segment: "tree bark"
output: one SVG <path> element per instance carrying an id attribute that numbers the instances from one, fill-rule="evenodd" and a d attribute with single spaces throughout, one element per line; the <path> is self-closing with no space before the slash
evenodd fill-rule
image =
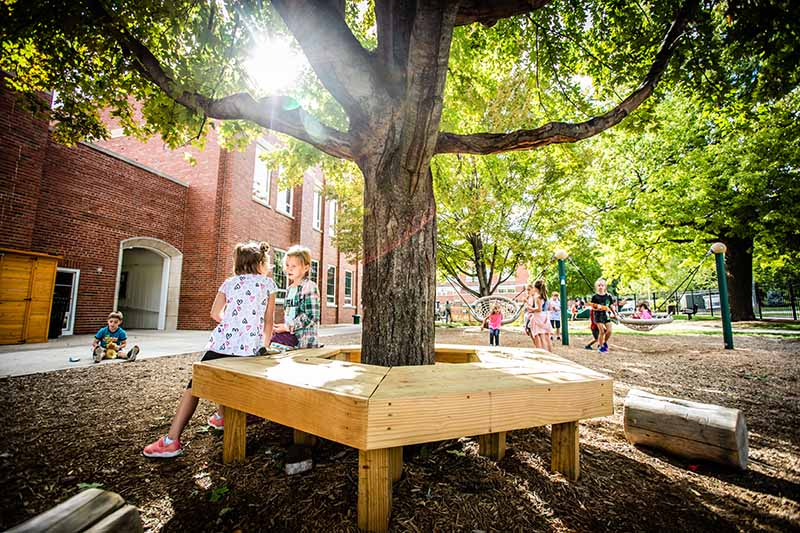
<path id="1" fill-rule="evenodd" d="M 727 247 L 726 260 L 726 265 L 728 289 L 728 295 L 732 321 L 741 321 L 756 320 L 752 301 L 752 285 L 753 281 L 752 264 L 753 238 L 728 238 L 723 240 Z"/>
<path id="2" fill-rule="evenodd" d="M 389 92 L 402 94 L 393 100 L 391 107 L 384 107 L 370 114 L 368 127 L 356 133 L 360 156 L 356 160 L 365 178 L 364 261 L 363 293 L 364 297 L 364 333 L 362 340 L 362 362 L 386 366 L 434 364 L 434 332 L 436 253 L 436 212 L 430 163 L 435 152 L 441 116 L 448 58 L 457 8 L 457 4 L 432 0 L 418 5 L 410 29 L 402 87 Z M 389 17 L 389 23 L 408 25 L 409 21 L 402 17 Z"/>
<path id="3" fill-rule="evenodd" d="M 433 364 L 436 248 L 436 229 L 435 206 L 429 166 L 416 173 L 410 173 L 402 166 L 402 157 L 396 149 L 391 157 L 370 162 L 362 167 L 365 178 L 365 205 L 370 206 L 365 212 L 364 235 L 364 274 L 363 281 L 364 333 L 362 340 L 362 363 L 387 366 Z"/>

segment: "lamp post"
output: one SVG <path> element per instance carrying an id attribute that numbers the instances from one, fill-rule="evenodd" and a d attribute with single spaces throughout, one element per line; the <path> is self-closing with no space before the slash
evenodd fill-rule
<path id="1" fill-rule="evenodd" d="M 561 311 L 562 339 L 562 345 L 567 346 L 569 345 L 569 339 L 568 324 L 567 320 L 568 316 L 567 302 L 566 279 L 565 261 L 568 256 L 567 252 L 562 249 L 558 249 L 554 254 L 558 261 L 559 283 L 560 287 Z"/>
<path id="2" fill-rule="evenodd" d="M 730 349 L 734 348 L 733 340 L 732 325 L 729 306 L 727 284 L 725 264 L 725 253 L 727 249 L 726 244 L 719 242 L 715 242 L 711 247 L 711 252 L 715 254 L 717 275 L 720 299 L 720 308 L 722 319 L 723 333 L 725 348 Z"/>

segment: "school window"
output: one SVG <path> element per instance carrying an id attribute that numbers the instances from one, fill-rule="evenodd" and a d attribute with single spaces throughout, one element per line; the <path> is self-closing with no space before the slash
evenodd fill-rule
<path id="1" fill-rule="evenodd" d="M 283 263 L 285 256 L 285 252 L 277 249 L 274 251 L 273 266 L 273 279 L 278 289 L 276 293 L 276 300 L 282 302 L 285 296 L 287 287 L 287 277 L 285 272 L 283 269 Z"/>
<path id="2" fill-rule="evenodd" d="M 315 260 L 311 260 L 310 271 L 309 277 L 315 284 L 319 285 L 319 263 Z"/>
<path id="3" fill-rule="evenodd" d="M 271 180 L 270 171 L 261 157 L 267 150 L 257 143 L 253 177 L 253 198 L 257 201 L 265 205 L 269 206 L 269 196 Z"/>
<path id="4" fill-rule="evenodd" d="M 332 266 L 328 266 L 327 271 L 326 298 L 329 305 L 336 305 L 336 267 Z"/>
<path id="5" fill-rule="evenodd" d="M 293 189 L 289 188 L 278 192 L 276 202 L 276 206 L 279 211 L 287 215 L 292 216 L 293 204 Z"/>
<path id="6" fill-rule="evenodd" d="M 330 200 L 328 203 L 328 232 L 330 236 L 335 236 L 335 229 L 337 214 L 337 205 L 338 205 L 336 200 Z"/>
<path id="7" fill-rule="evenodd" d="M 344 305 L 348 306 L 352 306 L 353 298 L 352 299 L 353 281 L 353 273 L 350 271 L 346 271 L 344 283 L 345 283 L 344 296 Z"/>
<path id="8" fill-rule="evenodd" d="M 321 230 L 322 220 L 322 195 L 320 191 L 315 190 L 313 194 L 313 229 Z"/>

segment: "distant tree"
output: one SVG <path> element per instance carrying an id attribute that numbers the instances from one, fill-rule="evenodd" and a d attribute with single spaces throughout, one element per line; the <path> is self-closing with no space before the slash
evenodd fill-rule
<path id="1" fill-rule="evenodd" d="M 713 241 L 726 243 L 729 298 L 733 320 L 752 320 L 754 316 L 751 297 L 754 253 L 758 250 L 758 262 L 783 264 L 796 263 L 800 257 L 800 91 L 795 90 L 776 102 L 757 104 L 744 113 L 710 105 L 682 93 L 673 93 L 655 107 L 651 123 L 644 130 L 616 131 L 598 144 L 598 155 L 593 174 L 597 206 L 602 215 L 598 220 L 598 231 L 603 237 L 605 265 L 623 275 L 640 276 L 649 270 L 661 271 L 670 258 L 681 258 L 686 271 L 706 252 Z"/>

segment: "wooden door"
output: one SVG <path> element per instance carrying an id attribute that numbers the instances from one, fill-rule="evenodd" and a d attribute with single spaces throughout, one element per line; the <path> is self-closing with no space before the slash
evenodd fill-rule
<path id="1" fill-rule="evenodd" d="M 24 342 L 26 321 L 28 310 L 31 279 L 36 258 L 32 256 L 22 255 L 14 253 L 0 252 L 0 344 L 12 344 Z"/>
<path id="2" fill-rule="evenodd" d="M 11 344 L 27 342 L 47 342 L 48 330 L 56 271 L 59 258 L 42 254 L 0 249 L 0 344 Z"/>
<path id="3" fill-rule="evenodd" d="M 57 265 L 58 261 L 52 258 L 38 257 L 33 266 L 31 280 L 29 301 L 25 332 L 25 342 L 47 342 Z"/>

